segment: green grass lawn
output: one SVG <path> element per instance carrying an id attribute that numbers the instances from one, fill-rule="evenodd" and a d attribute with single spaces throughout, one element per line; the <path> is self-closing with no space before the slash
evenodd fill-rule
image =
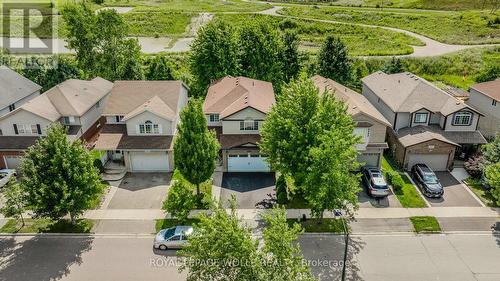
<path id="1" fill-rule="evenodd" d="M 439 223 L 435 217 L 429 216 L 413 216 L 415 217 L 410 217 L 410 221 L 411 221 L 417 233 L 426 232 L 441 232 L 441 228 Z"/>
<path id="2" fill-rule="evenodd" d="M 283 29 L 293 29 L 297 31 L 302 42 L 302 46 L 309 50 L 317 51 L 327 35 L 333 35 L 337 36 L 346 44 L 349 49 L 350 55 L 355 56 L 373 56 L 386 55 L 409 54 L 413 52 L 411 45 L 423 45 L 423 43 L 415 38 L 401 33 L 385 30 L 378 28 L 373 28 L 344 24 L 333 24 L 304 20 L 284 19 L 271 16 L 243 14 L 221 14 L 216 17 L 226 21 L 235 26 L 241 26 L 252 20 L 258 20 L 265 21 L 277 28 Z"/>
<path id="3" fill-rule="evenodd" d="M 408 208 L 423 208 L 427 207 L 424 201 L 416 189 L 416 187 L 412 184 L 410 180 L 406 175 L 402 174 L 402 177 L 405 183 L 402 189 L 398 190 L 394 190 L 396 196 L 400 202 L 403 207 Z M 395 164 L 388 161 L 385 156 L 382 159 L 382 171 L 387 172 L 392 170 L 397 171 Z"/>
<path id="4" fill-rule="evenodd" d="M 337 21 L 341 22 L 366 24 L 399 28 L 415 32 L 445 43 L 456 44 L 475 44 L 500 43 L 500 24 L 497 23 L 500 16 L 500 12 L 492 13 L 485 11 L 477 11 L 455 12 L 414 11 L 406 12 L 382 11 L 374 9 L 360 9 L 341 7 L 323 7 L 319 8 L 307 7 L 289 7 L 280 11 L 280 13 L 293 16 Z"/>
<path id="5" fill-rule="evenodd" d="M 192 226 L 200 221 L 198 220 L 200 219 L 187 219 L 186 221 L 182 222 L 176 219 L 157 219 L 155 225 L 156 231 L 160 231 L 162 229 L 170 228 L 175 226 L 184 225 Z"/>
<path id="6" fill-rule="evenodd" d="M 302 226 L 304 232 L 311 233 L 344 233 L 343 219 L 326 218 L 322 219 L 317 219 L 308 219 L 299 222 L 295 219 L 287 219 L 287 223 L 291 226 L 296 223 Z M 348 224 L 347 225 L 347 230 L 350 231 Z"/>
<path id="7" fill-rule="evenodd" d="M 49 219 L 30 219 L 25 219 L 25 224 L 23 227 L 20 220 L 11 219 L 0 229 L 0 233 L 91 233 L 92 228 L 94 224 L 92 220 L 86 219 L 77 219 L 74 225 L 68 220 L 63 219 L 58 221 L 54 221 Z"/>
<path id="8" fill-rule="evenodd" d="M 212 179 L 200 184 L 200 192 L 203 196 L 203 198 L 202 202 L 197 202 L 199 205 L 195 207 L 197 208 L 195 209 L 208 209 L 209 207 L 209 203 L 211 202 L 212 198 Z M 177 180 L 182 181 L 187 185 L 188 185 L 193 192 L 195 192 L 196 188 L 196 186 L 190 183 L 185 179 L 183 177 L 181 173 L 177 170 L 175 170 L 172 177 L 172 181 Z M 167 197 L 163 202 L 162 209 L 164 210 L 168 209 L 166 207 Z M 167 196 L 168 198 L 168 193 Z"/>
<path id="9" fill-rule="evenodd" d="M 190 12 L 249 12 L 269 9 L 271 6 L 267 4 L 255 3 L 251 3 L 239 0 L 229 0 L 227 1 L 219 0 L 144 0 L 105 0 L 104 6 L 125 6 L 136 7 L 137 11 L 154 10 Z"/>
<path id="10" fill-rule="evenodd" d="M 500 207 L 496 204 L 496 200 L 495 199 L 490 192 L 486 189 L 484 187 L 481 183 L 480 179 L 477 179 L 470 177 L 469 178 L 465 180 L 465 182 L 470 189 L 474 192 L 486 206 L 491 207 Z"/>
<path id="11" fill-rule="evenodd" d="M 129 35 L 134 36 L 161 37 L 177 37 L 186 33 L 188 25 L 190 24 L 191 19 L 194 14 L 183 13 L 161 12 L 148 11 L 143 13 L 137 13 L 133 12 L 122 15 L 129 26 Z"/>

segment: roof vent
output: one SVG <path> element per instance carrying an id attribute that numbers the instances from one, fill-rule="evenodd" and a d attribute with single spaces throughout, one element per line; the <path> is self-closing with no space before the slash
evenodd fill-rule
<path id="1" fill-rule="evenodd" d="M 255 82 L 253 80 L 252 82 L 252 86 L 255 86 Z"/>
<path id="2" fill-rule="evenodd" d="M 347 92 L 347 88 L 345 88 L 345 92 Z"/>
<path id="3" fill-rule="evenodd" d="M 401 82 L 398 78 L 398 83 L 400 83 Z"/>

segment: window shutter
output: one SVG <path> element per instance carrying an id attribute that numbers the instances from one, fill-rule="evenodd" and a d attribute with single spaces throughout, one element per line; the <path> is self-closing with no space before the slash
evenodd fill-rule
<path id="1" fill-rule="evenodd" d="M 115 119 L 118 124 L 120 121 L 120 116 L 115 116 Z"/>
<path id="2" fill-rule="evenodd" d="M 40 124 L 36 124 L 37 128 L 37 131 L 40 136 L 42 133 Z"/>
<path id="3" fill-rule="evenodd" d="M 18 135 L 19 134 L 18 131 L 17 124 L 13 124 L 15 134 Z"/>

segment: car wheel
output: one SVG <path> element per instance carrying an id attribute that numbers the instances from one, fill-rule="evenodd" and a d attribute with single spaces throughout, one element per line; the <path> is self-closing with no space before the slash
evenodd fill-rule
<path id="1" fill-rule="evenodd" d="M 167 250 L 168 249 L 167 246 L 163 245 L 160 245 L 159 248 L 161 250 Z"/>

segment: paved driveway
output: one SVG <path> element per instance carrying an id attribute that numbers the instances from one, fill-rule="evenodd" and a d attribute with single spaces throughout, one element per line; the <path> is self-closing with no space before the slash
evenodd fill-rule
<path id="1" fill-rule="evenodd" d="M 228 173 L 223 174 L 220 200 L 225 204 L 226 204 L 233 194 L 236 198 L 238 208 L 244 209 L 263 208 L 269 208 L 275 201 L 275 173 Z"/>
<path id="2" fill-rule="evenodd" d="M 396 207 L 402 207 L 401 203 L 400 203 L 395 194 L 394 194 L 391 189 L 389 196 L 382 198 L 376 198 L 369 196 L 364 186 L 362 186 L 363 190 L 360 192 L 358 194 L 359 207 L 362 208 L 373 208 Z"/>
<path id="3" fill-rule="evenodd" d="M 128 173 L 119 184 L 107 208 L 110 209 L 160 209 L 166 196 L 171 177 L 171 173 Z"/>
<path id="4" fill-rule="evenodd" d="M 481 205 L 470 193 L 466 186 L 465 186 L 451 175 L 449 172 L 435 172 L 440 181 L 444 189 L 444 194 L 442 198 L 426 198 L 430 204 L 434 207 L 458 207 L 456 206 L 465 207 L 481 207 Z"/>

